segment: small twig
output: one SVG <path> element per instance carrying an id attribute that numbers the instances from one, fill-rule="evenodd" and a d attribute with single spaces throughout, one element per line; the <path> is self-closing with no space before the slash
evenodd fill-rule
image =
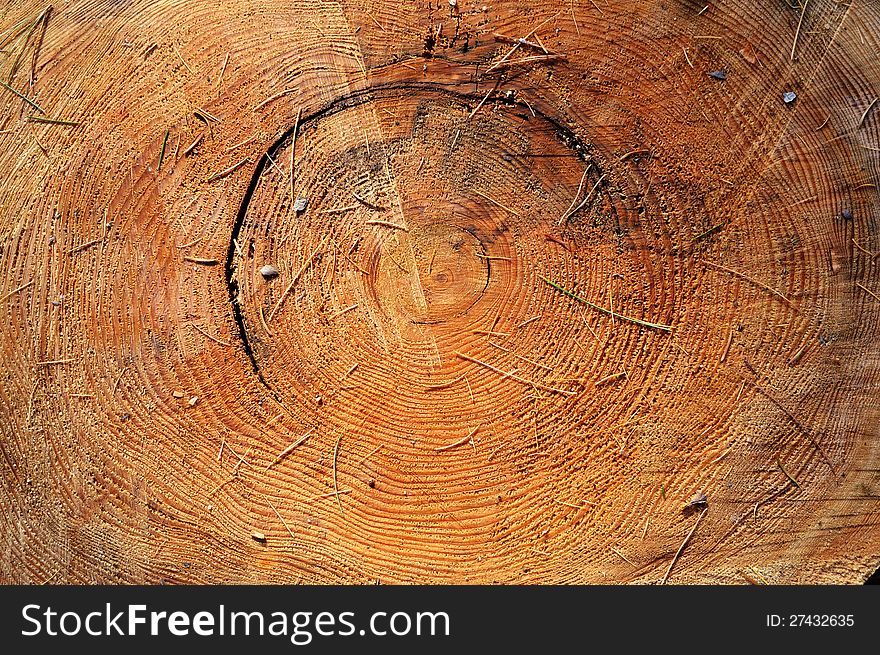
<path id="1" fill-rule="evenodd" d="M 450 147 L 450 152 L 455 149 L 455 147 L 461 134 L 461 129 L 458 129 L 454 137 Z"/>
<path id="2" fill-rule="evenodd" d="M 801 14 L 796 31 L 794 38 L 791 52 L 790 57 L 790 61 L 793 62 L 794 60 L 795 52 L 801 30 L 802 25 L 809 0 L 805 0 Z"/>
<path id="3" fill-rule="evenodd" d="M 506 62 L 509 57 L 517 51 L 521 44 L 518 41 L 509 52 L 500 60 L 488 68 L 485 72 L 490 72 L 503 63 Z"/>
<path id="4" fill-rule="evenodd" d="M 219 75 L 217 87 L 218 93 L 218 97 L 220 96 L 223 79 L 225 72 L 229 59 L 230 54 L 231 53 L 227 52 Z"/>
<path id="5" fill-rule="evenodd" d="M 690 59 L 688 55 L 687 50 L 686 48 L 682 48 L 685 58 L 687 62 L 691 68 L 694 68 L 693 64 Z"/>
<path id="6" fill-rule="evenodd" d="M 385 211 L 388 209 L 381 206 L 373 203 L 367 200 L 355 192 L 353 190 L 352 194 L 355 199 L 360 203 L 376 211 Z"/>
<path id="7" fill-rule="evenodd" d="M 184 256 L 182 261 L 184 261 L 200 265 L 213 266 L 219 264 L 219 260 L 212 258 L 202 258 L 198 257 Z"/>
<path id="8" fill-rule="evenodd" d="M 31 36 L 44 17 L 51 8 L 50 6 L 38 15 L 29 28 L 26 34 L 20 51 L 10 67 L 7 80 L 10 84 L 17 70 L 18 65 L 25 51 L 30 40 Z"/>
<path id="9" fill-rule="evenodd" d="M 502 204 L 489 196 L 475 189 L 474 192 L 490 202 L 495 205 L 503 209 L 513 215 L 519 217 L 518 213 Z"/>
<path id="10" fill-rule="evenodd" d="M 166 148 L 170 132 L 170 129 L 166 129 L 161 149 L 157 166 L 157 173 L 160 171 L 165 157 Z"/>
<path id="11" fill-rule="evenodd" d="M 707 508 L 701 512 L 692 528 L 685 538 L 675 555 L 670 564 L 660 583 L 660 584 L 664 586 L 672 569 L 682 553 L 703 517 L 709 509 Z"/>
<path id="12" fill-rule="evenodd" d="M 241 465 L 242 464 L 246 464 L 253 468 L 252 464 L 234 450 L 231 445 L 227 443 L 227 447 L 239 460 L 233 470 L 233 475 L 235 475 Z M 245 453 L 246 457 L 250 451 L 250 449 L 247 450 L 249 451 Z"/>
<path id="13" fill-rule="evenodd" d="M 341 489 L 343 490 L 333 491 L 312 497 L 310 500 L 316 500 L 336 496 L 338 500 L 339 496 L 348 494 L 353 491 L 350 489 Z"/>
<path id="14" fill-rule="evenodd" d="M 862 115 L 857 126 L 858 129 L 863 125 L 868 114 L 878 101 L 876 96 L 874 99 L 868 106 Z"/>
<path id="15" fill-rule="evenodd" d="M 330 319 L 334 319 L 339 317 L 351 311 L 352 311 L 358 307 L 358 303 L 355 303 L 350 306 L 338 311 L 329 317 Z"/>
<path id="16" fill-rule="evenodd" d="M 34 363 L 39 366 L 50 365 L 57 365 L 69 363 L 77 361 L 77 358 L 71 358 L 67 359 L 62 359 L 50 360 L 38 361 Z"/>
<path id="17" fill-rule="evenodd" d="M 263 327 L 267 334 L 272 338 L 273 334 L 268 327 L 264 314 L 262 304 L 258 308 L 258 314 L 261 323 Z"/>
<path id="18" fill-rule="evenodd" d="M 622 315 L 588 301 L 562 287 L 556 283 L 542 276 L 538 276 L 545 282 L 564 294 L 584 304 L 593 309 L 622 320 L 634 323 L 641 326 L 656 329 L 667 332 L 672 332 L 672 326 L 661 324 L 647 322 L 631 317 Z"/>
<path id="19" fill-rule="evenodd" d="M 302 111 L 302 105 L 298 109 L 291 138 L 290 149 L 290 202 L 293 203 L 296 201 L 295 190 L 295 158 L 296 142 Z"/>
<path id="20" fill-rule="evenodd" d="M 533 322 L 542 319 L 543 317 L 542 315 L 538 315 L 530 318 L 524 321 L 516 326 L 516 329 L 520 329 Z"/>
<path id="21" fill-rule="evenodd" d="M 516 358 L 524 361 L 536 367 L 540 368 L 549 372 L 553 372 L 555 370 L 553 368 L 542 364 L 523 356 L 513 352 L 508 349 L 501 346 L 489 340 L 488 344 L 509 353 L 512 356 Z"/>
<path id="22" fill-rule="evenodd" d="M 308 439 L 314 432 L 314 428 L 305 433 L 301 438 L 284 449 L 270 464 L 266 466 L 265 470 L 267 470 L 282 460 Z"/>
<path id="23" fill-rule="evenodd" d="M 334 490 L 338 506 L 341 514 L 344 514 L 341 502 L 339 488 L 338 490 L 337 469 L 338 451 L 341 440 L 341 434 L 337 439 L 334 449 L 333 460 L 333 478 Z"/>
<path id="24" fill-rule="evenodd" d="M 552 387 L 526 379 L 509 372 L 504 371 L 494 366 L 459 352 L 455 350 L 454 354 L 459 357 L 477 364 L 489 369 L 503 376 L 517 381 L 524 384 L 541 389 L 569 396 L 575 395 L 575 392 Z"/>
<path id="25" fill-rule="evenodd" d="M 41 113 L 45 115 L 46 113 L 43 109 L 32 100 L 4 82 L 0 81 L 0 85 L 1 85 L 8 90 L 30 105 L 35 109 Z"/>
<path id="26" fill-rule="evenodd" d="M 498 87 L 500 83 L 500 79 L 499 82 L 491 89 L 487 93 L 470 114 L 466 120 L 470 120 L 479 110 L 490 96 Z"/>
<path id="27" fill-rule="evenodd" d="M 800 484 L 798 482 L 793 476 L 789 474 L 783 466 L 779 458 L 777 458 L 776 463 L 778 467 L 786 477 L 796 488 L 800 488 Z"/>
<path id="28" fill-rule="evenodd" d="M 808 344 L 804 344 L 787 362 L 788 366 L 792 367 L 798 364 L 798 363 L 806 352 L 808 348 Z"/>
<path id="29" fill-rule="evenodd" d="M 880 301 L 880 296 L 879 296 L 861 284 L 860 283 L 856 283 L 856 287 L 857 286 L 877 300 Z"/>
<path id="30" fill-rule="evenodd" d="M 70 126 L 77 126 L 81 123 L 75 121 L 71 121 L 67 120 L 50 118 L 31 115 L 27 115 L 27 119 L 32 122 L 61 125 Z"/>
<path id="31" fill-rule="evenodd" d="M 171 46 L 173 50 L 190 74 L 194 74 L 192 70 L 188 65 L 181 55 L 178 51 L 176 47 L 172 44 L 172 46 Z"/>
<path id="32" fill-rule="evenodd" d="M 619 158 L 620 163 L 628 159 L 635 156 L 645 154 L 650 154 L 652 150 L 646 149 L 638 149 L 626 153 Z"/>
<path id="33" fill-rule="evenodd" d="M 560 223 L 566 219 L 566 218 L 572 211 L 580 196 L 583 186 L 585 180 L 593 164 L 589 164 L 585 170 L 582 176 L 576 193 L 573 199 L 571 204 L 568 208 L 562 215 L 560 219 Z"/>
<path id="34" fill-rule="evenodd" d="M 818 199 L 818 195 L 814 195 L 812 196 L 811 196 L 795 202 L 790 205 L 792 207 L 796 206 L 817 200 Z"/>
<path id="35" fill-rule="evenodd" d="M 226 151 L 230 152 L 238 148 L 248 144 L 252 142 L 258 138 L 259 134 L 255 134 L 250 137 L 246 139 L 227 148 Z"/>
<path id="36" fill-rule="evenodd" d="M 471 440 L 472 436 L 478 431 L 478 427 L 474 427 L 468 435 L 457 441 L 446 445 L 434 448 L 434 452 L 441 452 L 455 448 L 464 444 Z"/>
<path id="37" fill-rule="evenodd" d="M 546 49 L 542 47 L 539 43 L 529 41 L 525 38 L 515 38 L 497 33 L 493 33 L 494 41 L 511 44 L 518 44 L 521 46 L 527 46 L 547 53 Z"/>
<path id="38" fill-rule="evenodd" d="M 406 232 L 410 230 L 405 226 L 399 225 L 392 222 L 381 220 L 369 220 L 364 223 L 367 225 L 374 225 L 387 227 L 400 230 Z"/>
<path id="39" fill-rule="evenodd" d="M 699 241 L 722 228 L 725 225 L 722 223 L 718 223 L 697 235 L 693 238 L 693 242 Z"/>
<path id="40" fill-rule="evenodd" d="M 750 585 L 760 586 L 765 584 L 748 574 L 744 571 L 737 571 Z"/>
<path id="41" fill-rule="evenodd" d="M 586 195 L 581 203 L 576 207 L 564 216 L 559 222 L 560 225 L 565 221 L 572 215 L 578 212 L 589 200 L 606 176 L 604 173 L 596 182 L 590 192 Z"/>
<path id="42" fill-rule="evenodd" d="M 379 450 L 383 447 L 379 445 L 358 461 L 357 464 L 359 466 L 362 464 L 369 458 Z"/>
<path id="43" fill-rule="evenodd" d="M 200 119 L 207 124 L 210 121 L 220 123 L 221 121 L 219 118 L 210 113 L 206 110 L 200 107 L 196 107 L 195 111 L 193 112 L 196 117 Z"/>
<path id="44" fill-rule="evenodd" d="M 224 170 L 218 172 L 210 176 L 210 177 L 205 181 L 209 183 L 220 179 L 225 177 L 229 175 L 246 164 L 250 162 L 250 158 L 244 158 L 244 159 L 230 167 Z"/>
<path id="45" fill-rule="evenodd" d="M 254 113 L 270 103 L 282 97 L 298 90 L 298 86 L 293 88 L 286 89 L 276 94 L 271 96 L 260 103 L 253 109 Z"/>
<path id="46" fill-rule="evenodd" d="M 295 538 L 292 531 L 286 522 L 267 496 L 264 495 L 264 497 L 271 508 L 289 533 L 291 537 Z"/>
<path id="47" fill-rule="evenodd" d="M 594 384 L 595 387 L 600 387 L 608 383 L 622 379 L 628 376 L 625 370 L 620 372 L 608 375 L 596 381 Z"/>
<path id="48" fill-rule="evenodd" d="M 271 425 L 276 421 L 286 415 L 285 414 L 284 412 L 281 412 L 279 413 L 264 424 L 263 423 L 262 430 L 265 431 Z"/>
<path id="49" fill-rule="evenodd" d="M 852 241 L 856 248 L 867 255 L 873 260 L 880 256 L 880 251 L 873 253 L 868 250 L 862 246 L 853 238 Z"/>
<path id="50" fill-rule="evenodd" d="M 203 130 L 184 151 L 183 153 L 185 157 L 190 155 L 196 147 L 200 144 L 203 139 L 205 135 L 205 131 Z"/>
<path id="51" fill-rule="evenodd" d="M 323 248 L 326 242 L 329 237 L 325 236 L 325 237 L 318 246 L 305 261 L 300 268 L 282 294 L 268 317 L 268 321 L 271 321 L 286 298 L 289 293 L 297 283 L 300 277 L 310 265 L 318 253 L 321 248 Z"/>
<path id="52" fill-rule="evenodd" d="M 355 205 L 351 205 L 343 207 L 332 209 L 328 209 L 322 210 L 317 213 L 324 214 L 331 214 L 342 213 L 354 210 L 360 206 L 356 204 Z"/>
<path id="53" fill-rule="evenodd" d="M 115 395 L 116 392 L 123 376 L 128 369 L 130 367 L 126 366 L 122 370 L 118 376 L 114 384 L 112 395 Z"/>
<path id="54" fill-rule="evenodd" d="M 497 256 L 483 255 L 485 254 L 475 252 L 474 255 L 479 258 L 487 260 L 497 260 L 512 261 L 512 258 L 503 256 Z"/>
<path id="55" fill-rule="evenodd" d="M 609 549 L 625 561 L 635 568 L 637 568 L 637 566 L 630 560 L 620 552 L 620 551 L 613 547 L 609 546 Z"/>
<path id="56" fill-rule="evenodd" d="M 189 325 L 198 331 L 211 340 L 219 344 L 227 347 L 231 345 L 230 343 L 223 341 L 207 332 L 197 325 L 193 323 L 189 323 Z"/>
<path id="57" fill-rule="evenodd" d="M 2 302 L 9 298 L 20 291 L 34 284 L 34 280 L 32 280 L 14 289 L 6 294 L 0 298 L 0 302 Z"/>
<path id="58" fill-rule="evenodd" d="M 66 254 L 70 255 L 84 250 L 92 246 L 96 245 L 102 241 L 102 239 L 95 239 L 88 242 L 74 247 L 68 250 Z"/>
<path id="59" fill-rule="evenodd" d="M 820 444 L 816 440 L 811 433 L 786 407 L 766 390 L 753 382 L 749 382 L 752 386 L 770 400 L 775 406 L 781 410 L 798 429 L 806 435 L 812 444 L 822 456 L 832 471 L 836 476 L 836 471 L 832 463 L 830 458 Z"/>
<path id="60" fill-rule="evenodd" d="M 473 405 L 476 405 L 476 402 L 474 394 L 468 379 L 465 375 L 464 379 L 466 386 L 468 390 L 469 396 L 471 400 Z"/>
<path id="61" fill-rule="evenodd" d="M 192 246 L 202 241 L 205 237 L 203 236 L 194 240 L 182 245 L 176 246 L 176 248 L 180 249 L 184 249 Z"/>
<path id="62" fill-rule="evenodd" d="M 734 334 L 734 330 L 730 329 L 720 360 L 721 363 L 724 363 L 729 353 L 733 338 Z"/>
<path id="63" fill-rule="evenodd" d="M 732 447 L 733 446 L 729 447 L 718 456 L 711 461 L 709 465 L 713 465 L 717 463 L 727 456 L 732 448 Z M 710 426 L 710 430 L 713 427 L 715 426 Z"/>
<path id="64" fill-rule="evenodd" d="M 515 60 L 501 61 L 498 62 L 485 71 L 487 73 L 497 70 L 504 70 L 515 66 L 528 64 L 561 61 L 567 60 L 567 56 L 562 54 L 544 54 L 538 55 L 530 56 Z"/>
<path id="65" fill-rule="evenodd" d="M 798 311 L 790 299 L 779 292 L 765 284 L 754 279 L 738 271 L 706 260 L 699 260 L 700 262 L 706 265 L 726 272 L 741 278 L 767 291 L 780 299 L 795 311 Z"/>

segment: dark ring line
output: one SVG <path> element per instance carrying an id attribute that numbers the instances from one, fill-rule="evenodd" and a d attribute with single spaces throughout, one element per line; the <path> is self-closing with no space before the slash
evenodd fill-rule
<path id="1" fill-rule="evenodd" d="M 298 130 L 298 137 L 302 134 L 303 126 L 316 120 L 372 101 L 375 96 L 388 97 L 393 92 L 404 90 L 413 90 L 450 96 L 462 101 L 483 99 L 478 94 L 461 92 L 450 87 L 459 87 L 469 83 L 463 82 L 446 85 L 425 82 L 393 83 L 367 88 L 336 99 L 324 107 L 300 119 L 298 126 L 289 128 L 275 141 L 259 159 L 241 203 L 231 232 L 225 263 L 225 275 L 234 321 L 238 328 L 238 335 L 246 355 L 251 363 L 254 372 L 263 386 L 275 393 L 262 373 L 249 340 L 239 300 L 239 284 L 234 278 L 235 268 L 234 263 L 235 247 L 254 194 L 268 163 L 268 157 L 276 158 L 277 152 L 293 137 L 294 129 Z M 554 128 L 562 144 L 571 150 L 575 156 L 585 162 L 592 149 L 576 133 L 556 119 L 519 101 L 503 101 L 531 112 Z M 597 177 L 601 177 L 603 171 L 596 162 L 592 162 L 596 170 Z M 612 214 L 616 215 L 616 209 L 612 202 Z"/>

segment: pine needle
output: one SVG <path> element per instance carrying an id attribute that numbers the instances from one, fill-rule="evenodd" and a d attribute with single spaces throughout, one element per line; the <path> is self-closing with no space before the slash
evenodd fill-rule
<path id="1" fill-rule="evenodd" d="M 542 276 L 539 276 L 542 280 L 562 293 L 584 304 L 593 309 L 618 319 L 636 324 L 645 327 L 656 329 L 667 332 L 671 332 L 673 328 L 669 325 L 647 322 L 633 317 L 625 316 L 590 302 L 577 295 L 554 282 Z"/>

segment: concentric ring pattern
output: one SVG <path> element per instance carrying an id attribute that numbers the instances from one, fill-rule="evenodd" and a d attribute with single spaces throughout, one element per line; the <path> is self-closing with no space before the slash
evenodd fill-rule
<path id="1" fill-rule="evenodd" d="M 542 8 L 508 0 L 490 5 L 300 2 L 292 3 L 137 3 L 78 2 L 51 12 L 22 1 L 0 15 L 0 74 L 19 95 L 3 89 L 0 164 L 3 382 L 0 386 L 4 519 L 0 576 L 9 582 L 322 582 L 461 583 L 856 582 L 877 567 L 878 380 L 880 119 L 876 33 L 880 15 L 870 3 L 811 2 L 804 17 L 785 3 L 758 12 L 740 1 L 704 8 L 688 2 L 559 3 Z"/>

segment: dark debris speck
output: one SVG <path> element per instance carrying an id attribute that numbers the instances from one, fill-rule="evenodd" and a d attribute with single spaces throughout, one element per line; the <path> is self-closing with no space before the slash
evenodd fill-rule
<path id="1" fill-rule="evenodd" d="M 718 70 L 708 73 L 709 76 L 717 80 L 724 81 L 727 79 L 727 74 L 726 70 Z"/>

